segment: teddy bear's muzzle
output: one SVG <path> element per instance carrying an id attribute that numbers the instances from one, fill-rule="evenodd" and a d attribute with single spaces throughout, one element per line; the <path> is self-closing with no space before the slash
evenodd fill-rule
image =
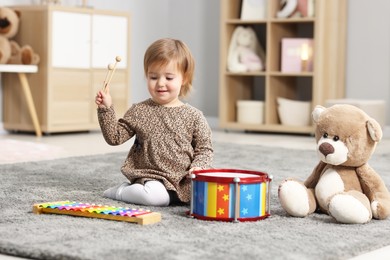
<path id="1" fill-rule="evenodd" d="M 334 153 L 334 147 L 330 144 L 325 142 L 320 145 L 319 150 L 325 157 L 330 154 Z"/>
<path id="2" fill-rule="evenodd" d="M 10 23 L 8 19 L 7 18 L 4 18 L 0 19 L 0 27 L 2 30 L 10 26 Z"/>

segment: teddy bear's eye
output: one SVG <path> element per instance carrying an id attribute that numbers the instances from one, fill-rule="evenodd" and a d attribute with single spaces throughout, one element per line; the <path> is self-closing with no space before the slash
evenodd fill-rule
<path id="1" fill-rule="evenodd" d="M 323 138 L 328 138 L 328 134 L 326 133 L 324 133 L 323 136 Z"/>
<path id="2" fill-rule="evenodd" d="M 339 139 L 339 137 L 338 136 L 334 136 L 333 138 L 334 139 L 332 140 L 337 142 Z"/>

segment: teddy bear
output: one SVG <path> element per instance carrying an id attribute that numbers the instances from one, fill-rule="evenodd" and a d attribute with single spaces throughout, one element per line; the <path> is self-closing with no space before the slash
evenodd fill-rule
<path id="1" fill-rule="evenodd" d="M 316 106 L 312 113 L 315 129 L 316 150 L 320 161 L 307 179 L 303 182 L 290 178 L 286 179 L 279 185 L 278 192 L 279 201 L 284 210 L 290 215 L 296 217 L 305 217 L 317 211 L 328 214 L 340 223 L 351 224 L 361 224 L 369 222 L 373 218 L 381 220 L 387 218 L 390 214 L 390 194 L 379 174 L 367 163 L 375 150 L 376 144 L 382 139 L 382 131 L 378 122 L 369 116 L 362 110 L 352 105 L 344 104 L 338 104 L 330 107 Z"/>
<path id="2" fill-rule="evenodd" d="M 265 60 L 265 56 L 264 51 L 257 39 L 255 31 L 250 27 L 238 26 L 233 32 L 229 47 L 227 61 L 227 69 L 231 72 L 237 72 L 235 73 L 254 71 L 260 71 L 264 69 L 263 61 Z"/>
<path id="3" fill-rule="evenodd" d="M 14 10 L 10 8 L 6 7 L 0 7 L 0 64 L 15 64 L 34 65 L 38 64 L 40 59 L 38 54 L 36 54 L 31 46 L 27 45 L 20 47 L 18 43 L 12 40 L 11 39 L 18 33 L 21 14 L 18 10 Z"/>

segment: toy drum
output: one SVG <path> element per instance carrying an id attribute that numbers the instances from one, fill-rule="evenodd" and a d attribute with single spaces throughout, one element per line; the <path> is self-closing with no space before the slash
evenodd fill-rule
<path id="1" fill-rule="evenodd" d="M 200 219 L 207 220 L 232 221 L 254 221 L 266 218 L 270 215 L 270 194 L 272 177 L 269 177 L 266 173 L 254 171 L 231 169 L 208 169 L 194 172 L 191 177 L 191 203 L 190 216 Z"/>

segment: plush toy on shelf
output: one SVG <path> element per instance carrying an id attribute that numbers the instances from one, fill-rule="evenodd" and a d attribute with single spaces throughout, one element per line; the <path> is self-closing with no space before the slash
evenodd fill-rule
<path id="1" fill-rule="evenodd" d="M 314 15 L 314 0 L 280 0 L 280 10 L 276 13 L 276 17 L 279 18 L 300 17 L 313 17 Z"/>
<path id="2" fill-rule="evenodd" d="M 339 223 L 360 224 L 369 222 L 372 218 L 379 219 L 386 219 L 390 214 L 390 194 L 379 174 L 369 166 L 368 161 L 375 150 L 376 145 L 382 137 L 382 130 L 377 121 L 367 115 L 364 111 L 352 105 L 342 104 L 332 106 L 328 108 L 317 106 L 312 113 L 316 128 L 315 135 L 317 146 L 317 151 L 320 161 L 311 174 L 304 183 L 298 181 L 291 178 L 285 180 L 280 184 L 278 193 L 280 202 L 289 215 L 297 217 L 304 217 L 318 210 L 331 216 Z"/>
<path id="3" fill-rule="evenodd" d="M 27 45 L 20 47 L 18 43 L 12 40 L 12 39 L 17 33 L 19 29 L 20 17 L 21 15 L 19 11 L 10 8 L 4 7 L 0 7 L 0 64 L 14 64 L 35 65 L 39 63 L 39 55 L 35 53 L 31 46 Z"/>
<path id="4" fill-rule="evenodd" d="M 259 71 L 264 70 L 264 66 L 263 61 L 265 60 L 265 56 L 264 51 L 257 39 L 255 31 L 249 27 L 238 26 L 233 33 L 230 44 L 228 53 L 227 62 L 227 67 L 228 71 L 233 72 L 242 72 Z"/>

